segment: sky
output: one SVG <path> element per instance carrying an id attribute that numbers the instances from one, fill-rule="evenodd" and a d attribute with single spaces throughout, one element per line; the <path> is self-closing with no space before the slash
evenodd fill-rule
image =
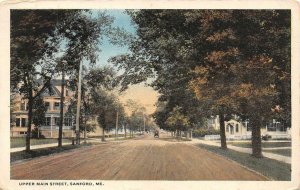
<path id="1" fill-rule="evenodd" d="M 123 103 L 126 103 L 126 100 L 131 99 L 135 100 L 142 104 L 146 109 L 148 114 L 154 113 L 155 109 L 155 104 L 158 98 L 159 94 L 150 87 L 145 85 L 144 83 L 139 84 L 130 86 L 128 90 L 121 94 L 120 99 Z M 127 53 L 129 52 L 128 47 L 121 47 L 114 45 L 110 43 L 107 37 L 103 37 L 105 38 L 99 46 L 101 50 L 99 54 L 99 60 L 97 64 L 101 66 L 109 65 L 108 60 L 110 57 L 121 54 Z M 124 10 L 118 10 L 107 10 L 107 13 L 115 18 L 113 26 L 117 26 L 124 29 L 131 34 L 135 35 L 135 27 L 132 25 L 130 16 L 125 13 Z"/>
<path id="2" fill-rule="evenodd" d="M 109 58 L 116 55 L 125 53 L 129 52 L 128 50 L 128 46 L 122 47 L 115 45 L 111 44 L 106 36 L 105 36 L 103 40 L 101 45 L 99 45 L 99 46 L 101 50 L 99 58 L 99 64 L 102 65 L 106 65 Z M 125 13 L 125 10 L 121 10 L 114 9 L 110 10 L 106 10 L 107 14 L 115 18 L 113 25 L 113 26 L 122 28 L 126 31 L 134 35 L 135 35 L 135 29 L 133 25 L 131 24 L 131 20 L 130 16 Z"/>

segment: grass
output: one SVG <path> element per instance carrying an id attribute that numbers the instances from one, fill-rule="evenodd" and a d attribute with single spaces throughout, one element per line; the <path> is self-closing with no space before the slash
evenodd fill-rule
<path id="1" fill-rule="evenodd" d="M 14 152 L 10 154 L 10 161 L 13 162 L 20 160 L 33 158 L 58 153 L 77 148 L 93 145 L 90 143 L 82 143 L 78 146 L 70 145 L 66 145 L 59 148 L 60 147 L 54 147 L 37 149 L 31 150 L 28 154 L 26 151 Z"/>
<path id="2" fill-rule="evenodd" d="M 291 156 L 291 149 L 276 149 L 272 150 L 268 149 L 264 149 L 263 152 L 268 152 L 281 155 L 284 156 L 292 157 Z"/>
<path id="3" fill-rule="evenodd" d="M 266 148 L 281 147 L 291 147 L 291 142 L 264 142 L 263 140 L 262 144 L 262 148 Z M 228 144 L 235 146 L 241 147 L 244 148 L 250 148 L 252 147 L 251 142 L 228 142 Z"/>
<path id="4" fill-rule="evenodd" d="M 188 139 L 184 137 L 183 138 L 169 137 L 160 137 L 156 139 L 167 141 L 174 142 L 187 141 L 191 141 L 191 139 Z"/>
<path id="5" fill-rule="evenodd" d="M 13 148 L 21 147 L 25 147 L 26 143 L 26 138 L 24 137 L 11 137 L 10 140 L 10 147 Z M 40 139 L 36 139 L 32 138 L 30 142 L 31 145 L 38 145 L 45 144 L 58 143 L 58 139 L 56 138 L 50 138 Z M 63 139 L 63 142 L 71 142 L 71 140 L 69 139 Z"/>
<path id="6" fill-rule="evenodd" d="M 241 164 L 266 176 L 273 180 L 280 181 L 290 181 L 291 179 L 291 165 L 271 159 L 267 158 L 255 158 L 250 155 L 246 153 L 243 153 L 228 149 L 226 150 L 221 149 L 218 147 L 208 145 L 200 144 L 198 146 L 207 150 L 225 157 L 235 161 Z"/>

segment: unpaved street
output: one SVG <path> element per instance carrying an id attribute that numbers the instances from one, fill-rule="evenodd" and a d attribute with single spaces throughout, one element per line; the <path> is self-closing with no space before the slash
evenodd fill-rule
<path id="1" fill-rule="evenodd" d="M 222 157 L 191 145 L 186 144 L 182 142 L 174 142 L 166 138 L 155 139 L 151 136 L 146 136 L 148 137 L 136 140 L 128 140 L 121 142 L 111 142 L 92 146 L 50 156 L 38 158 L 11 165 L 11 179 L 43 179 L 47 180 L 54 179 L 59 179 L 63 180 L 68 179 L 113 180 L 267 180 L 266 178 L 242 167 L 236 163 L 228 160 Z"/>

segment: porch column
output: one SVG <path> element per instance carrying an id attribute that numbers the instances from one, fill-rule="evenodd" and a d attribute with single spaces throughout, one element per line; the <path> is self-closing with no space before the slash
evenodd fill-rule
<path id="1" fill-rule="evenodd" d="M 52 125 L 53 115 L 51 115 L 50 119 L 51 133 L 51 139 L 53 136 L 53 131 L 52 133 L 53 127 Z"/>

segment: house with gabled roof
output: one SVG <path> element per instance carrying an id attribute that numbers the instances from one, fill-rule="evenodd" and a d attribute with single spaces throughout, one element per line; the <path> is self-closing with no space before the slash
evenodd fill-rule
<path id="1" fill-rule="evenodd" d="M 47 110 L 45 114 L 45 120 L 44 124 L 37 128 L 38 130 L 38 134 L 43 136 L 47 138 L 57 138 L 58 134 L 60 119 L 60 110 L 61 88 L 61 80 L 53 79 L 51 83 L 50 87 L 45 89 L 41 94 L 42 97 Z M 14 94 L 14 106 L 11 117 L 14 119 L 11 123 L 11 137 L 21 137 L 27 135 L 28 109 L 27 100 L 22 98 L 19 94 Z M 75 98 L 75 93 L 71 90 L 65 87 L 64 92 L 64 105 L 63 110 L 64 114 L 63 131 L 63 138 L 75 137 L 74 127 L 75 123 L 75 114 L 67 113 L 68 109 L 72 102 Z M 91 122 L 97 123 L 96 132 L 88 134 L 91 136 L 98 136 L 102 133 L 102 129 L 96 121 L 92 120 Z M 35 125 L 31 128 L 34 129 Z"/>
<path id="2" fill-rule="evenodd" d="M 235 117 L 229 120 L 230 121 L 225 121 L 225 130 L 226 138 L 231 139 L 251 139 L 252 135 L 252 130 L 251 123 L 248 119 L 244 121 L 241 121 L 236 115 Z M 275 139 L 290 139 L 291 137 L 291 130 L 289 127 L 285 126 L 274 118 L 263 127 L 261 127 L 261 135 L 264 136 L 270 136 L 270 138 Z M 212 128 L 218 130 L 220 129 L 219 118 L 218 114 L 217 116 L 212 116 L 212 117 L 208 119 L 207 126 L 208 128 Z M 206 138 L 206 139 L 210 140 L 210 138 L 209 134 Z M 217 137 L 215 136 L 211 139 L 216 139 Z"/>

